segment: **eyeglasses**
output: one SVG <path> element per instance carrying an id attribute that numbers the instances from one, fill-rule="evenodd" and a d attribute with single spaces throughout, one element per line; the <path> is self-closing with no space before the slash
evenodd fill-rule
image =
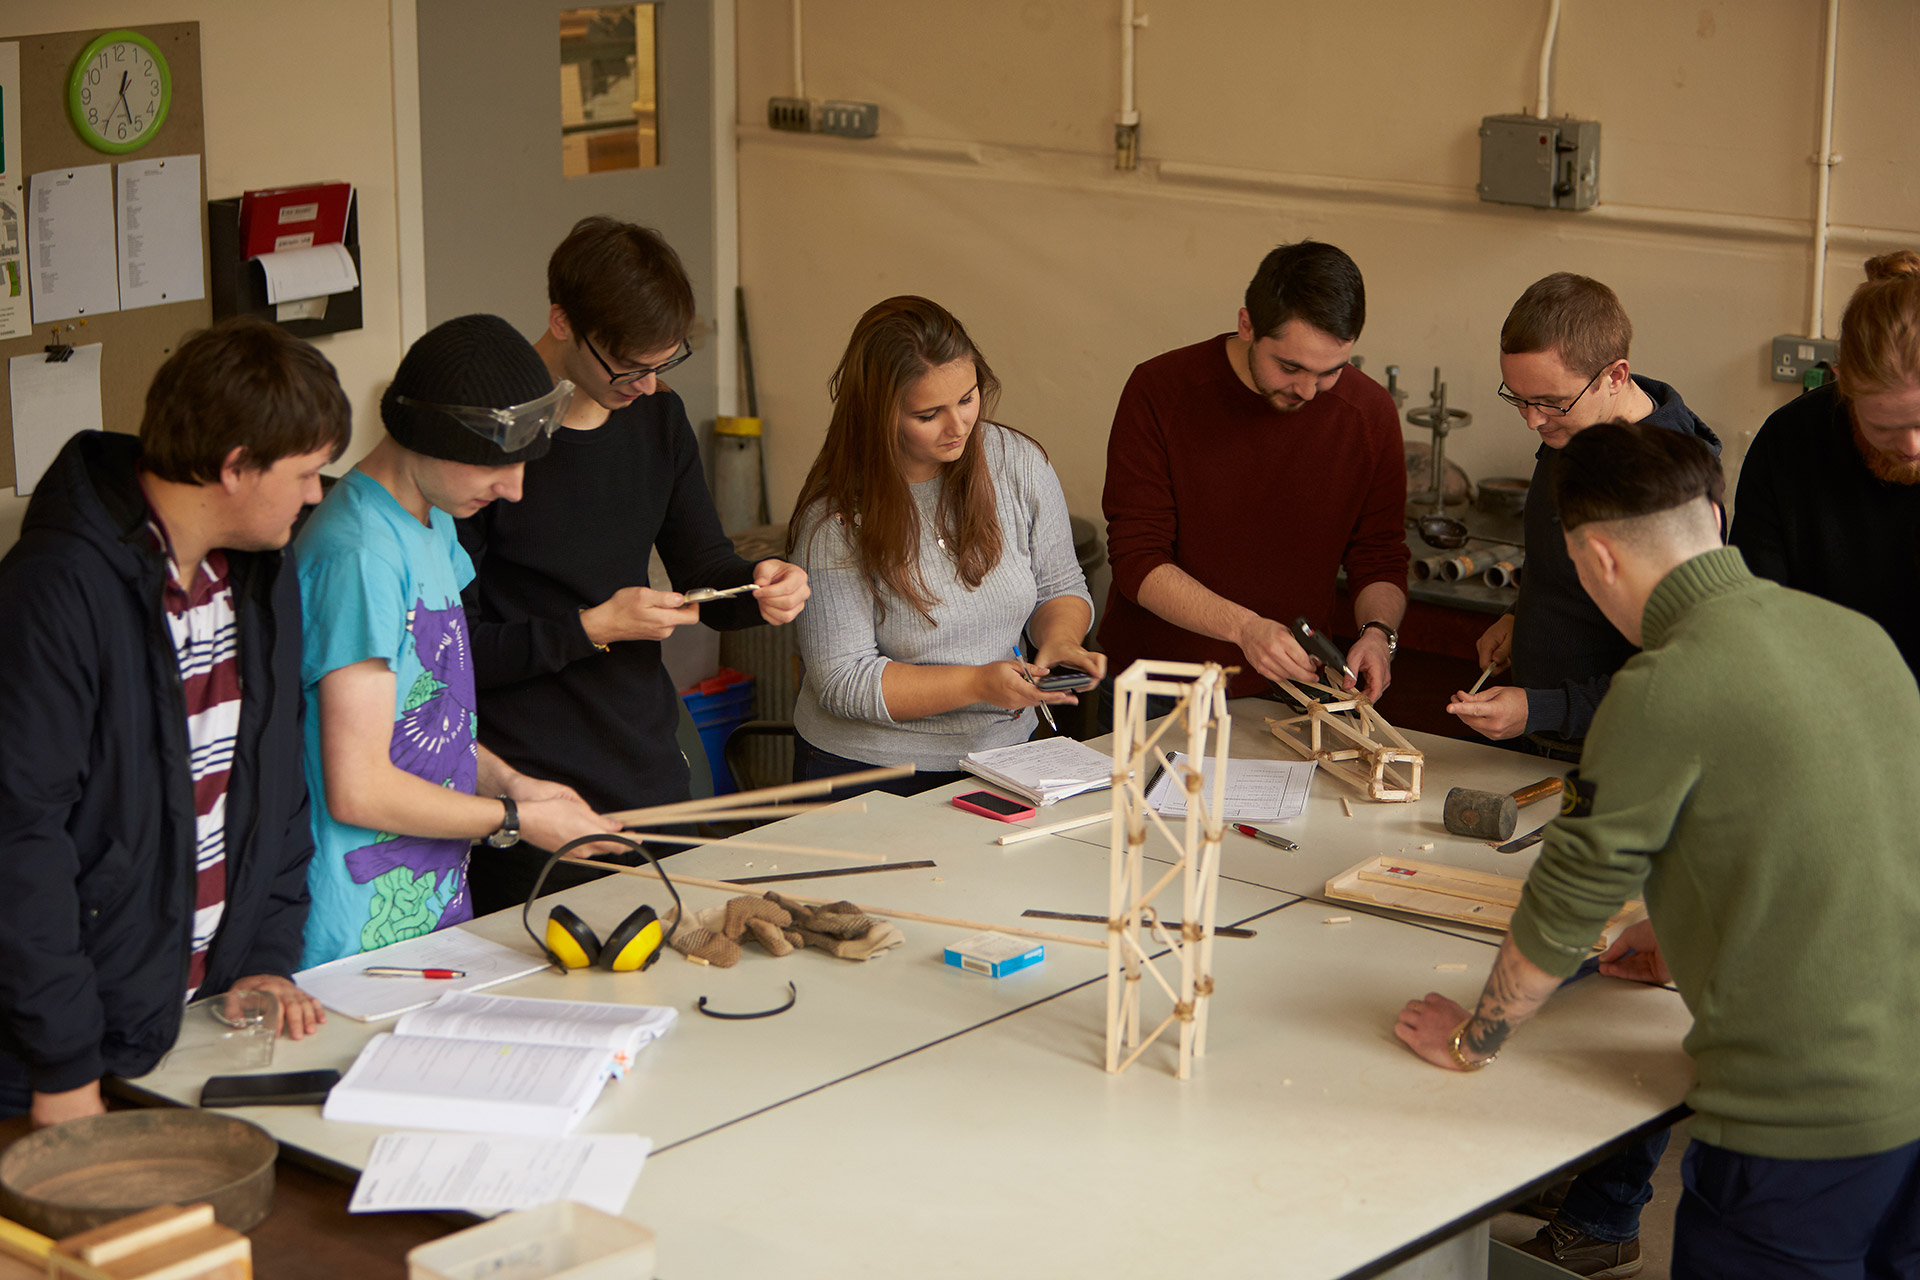
<path id="1" fill-rule="evenodd" d="M 675 367 L 689 359 L 692 353 L 689 341 L 684 338 L 673 356 L 659 364 L 616 373 L 583 332 L 580 337 L 583 344 L 601 366 L 607 375 L 610 385 L 616 387 L 628 385 L 652 375 L 657 375 Z"/>
<path id="2" fill-rule="evenodd" d="M 398 403 L 445 414 L 506 452 L 513 453 L 525 448 L 541 436 L 552 436 L 559 427 L 574 394 L 574 384 L 563 378 L 545 395 L 517 405 L 502 408 L 437 404 L 402 395 L 396 397 Z"/>
<path id="3" fill-rule="evenodd" d="M 1610 362 L 1592 377 L 1578 394 L 1563 407 L 1543 401 L 1525 399 L 1512 392 L 1503 381 L 1495 392 L 1500 399 L 1523 412 L 1531 407 L 1550 417 L 1561 417 L 1569 414 L 1585 394 L 1616 362 Z"/>

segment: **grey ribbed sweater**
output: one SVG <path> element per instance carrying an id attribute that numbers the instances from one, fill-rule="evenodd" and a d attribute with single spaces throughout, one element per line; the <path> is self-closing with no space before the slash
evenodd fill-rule
<path id="1" fill-rule="evenodd" d="M 1074 553 L 1063 491 L 1043 453 L 1027 439 L 992 424 L 982 424 L 987 465 L 993 480 L 1003 543 L 1001 559 L 975 590 L 967 590 L 933 525 L 943 478 L 910 486 L 921 516 L 920 566 L 929 591 L 938 598 L 930 626 L 910 604 L 888 594 L 884 620 L 859 564 L 847 527 L 836 514 L 821 520 L 818 505 L 801 514 L 795 561 L 808 571 L 813 596 L 794 625 L 806 672 L 795 710 L 796 728 L 807 741 L 828 752 L 879 765 L 910 763 L 927 770 L 956 770 L 966 752 L 1023 742 L 1033 733 L 1034 711 L 1014 713 L 983 703 L 901 723 L 889 716 L 882 692 L 882 671 L 890 660 L 923 665 L 978 665 L 1013 658 L 1028 620 L 1038 605 L 1065 595 L 1092 602 Z"/>

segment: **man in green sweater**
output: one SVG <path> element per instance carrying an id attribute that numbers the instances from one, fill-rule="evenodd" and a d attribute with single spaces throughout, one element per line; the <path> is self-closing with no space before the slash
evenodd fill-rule
<path id="1" fill-rule="evenodd" d="M 1625 932 L 1602 957 L 1602 974 L 1676 985 L 1695 1019 L 1684 1045 L 1698 1069 L 1673 1264 L 1675 1277 L 1920 1276 L 1920 860 L 1913 847 L 1920 828 L 1920 745 L 1907 729 L 1920 721 L 1920 696 L 1887 633 L 1864 616 L 1750 575 L 1737 549 L 1721 547 L 1717 514 L 1723 483 L 1718 463 L 1699 440 L 1639 424 L 1610 424 L 1583 432 L 1562 451 L 1554 475 L 1564 534 L 1582 583 L 1605 614 L 1642 652 L 1621 668 L 1595 718 L 1561 818 L 1551 826 L 1477 1008 L 1471 1013 L 1435 992 L 1404 1007 L 1395 1033 L 1425 1060 L 1450 1070 L 1480 1070 L 1590 952 L 1608 917 L 1643 892 L 1652 920 Z"/>

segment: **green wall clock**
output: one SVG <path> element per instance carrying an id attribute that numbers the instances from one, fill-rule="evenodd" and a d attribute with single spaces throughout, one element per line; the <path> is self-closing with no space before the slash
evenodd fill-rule
<path id="1" fill-rule="evenodd" d="M 68 93 L 70 117 L 77 131 L 94 149 L 111 154 L 125 154 L 141 148 L 153 138 L 165 120 L 172 101 L 171 70 L 163 53 L 150 38 L 131 30 L 113 30 L 100 35 L 83 49 L 70 75 Z"/>

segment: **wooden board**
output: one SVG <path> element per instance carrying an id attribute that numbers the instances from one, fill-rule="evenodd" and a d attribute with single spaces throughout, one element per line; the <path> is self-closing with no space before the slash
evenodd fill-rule
<path id="1" fill-rule="evenodd" d="M 138 429 L 148 382 L 185 335 L 211 323 L 211 287 L 206 240 L 206 172 L 198 22 L 136 25 L 164 52 L 173 73 L 173 96 L 166 120 L 148 146 L 122 158 L 95 151 L 72 128 L 66 105 L 66 82 L 77 56 L 89 41 L 112 27 L 13 38 L 0 30 L 0 41 L 17 41 L 20 48 L 21 102 L 19 106 L 23 171 L 27 175 L 59 168 L 188 154 L 201 156 L 200 228 L 204 297 L 197 301 L 164 304 L 49 324 L 36 324 L 30 336 L 0 341 L 0 384 L 7 383 L 7 359 L 44 350 L 55 331 L 72 344 L 102 343 L 101 381 L 103 424 L 109 430 L 133 433 Z M 13 486 L 15 478 L 9 389 L 0 390 L 0 487 Z"/>
<path id="2" fill-rule="evenodd" d="M 1506 932 L 1524 884 L 1524 879 L 1379 855 L 1361 861 L 1326 882 L 1325 895 L 1331 899 L 1387 908 L 1412 914 Z M 1595 949 L 1603 949 L 1625 928 L 1645 916 L 1644 904 L 1637 900 L 1628 902 L 1607 924 Z"/>

